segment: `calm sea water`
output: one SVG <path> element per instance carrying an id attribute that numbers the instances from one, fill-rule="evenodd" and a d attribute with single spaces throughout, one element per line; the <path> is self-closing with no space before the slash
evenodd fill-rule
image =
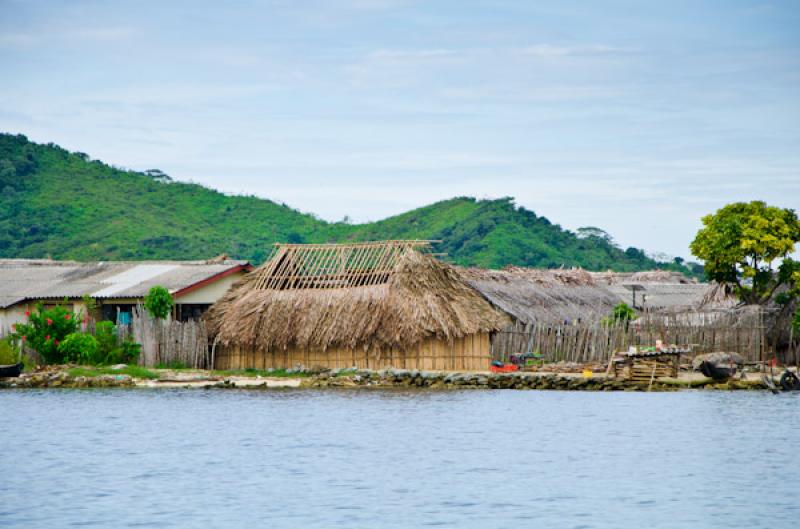
<path id="1" fill-rule="evenodd" d="M 800 396 L 737 392 L 615 393 L 489 391 L 411 392 L 358 390 L 348 391 L 51 390 L 0 392 L 2 467 L 0 475 L 0 526 L 7 527 L 311 527 L 555 527 L 579 528 L 800 527 Z"/>

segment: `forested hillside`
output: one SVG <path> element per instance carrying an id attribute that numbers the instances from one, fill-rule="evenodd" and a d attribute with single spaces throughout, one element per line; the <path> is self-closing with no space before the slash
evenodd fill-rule
<path id="1" fill-rule="evenodd" d="M 376 222 L 363 224 L 330 223 L 267 199 L 227 195 L 198 185 L 174 182 L 159 172 L 142 173 L 117 169 L 80 153 L 71 153 L 57 146 L 34 144 L 21 135 L 0 134 L 0 257 L 47 257 L 84 260 L 198 259 L 226 253 L 233 257 L 261 262 L 274 242 L 336 242 L 354 240 L 418 238 L 443 240 L 436 250 L 447 254 L 446 259 L 459 264 L 498 267 L 512 265 L 543 267 L 578 266 L 593 270 L 614 269 L 622 272 L 666 267 L 697 276 L 700 267 L 656 262 L 636 248 L 620 249 L 595 230 L 579 236 L 526 209 L 515 206 L 512 199 L 482 200 L 466 197 L 453 198 Z"/>

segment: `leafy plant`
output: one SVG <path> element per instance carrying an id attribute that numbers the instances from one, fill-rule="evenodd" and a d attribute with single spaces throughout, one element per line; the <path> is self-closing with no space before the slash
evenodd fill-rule
<path id="1" fill-rule="evenodd" d="M 128 335 L 105 357 L 105 363 L 110 364 L 134 364 L 137 362 L 141 349 L 141 345 L 134 340 L 132 336 Z"/>
<path id="2" fill-rule="evenodd" d="M 111 354 L 118 346 L 118 340 L 114 323 L 110 321 L 101 321 L 96 323 L 95 328 L 95 339 L 97 340 L 98 348 L 98 352 L 101 358 L 105 358 Z"/>
<path id="3" fill-rule="evenodd" d="M 794 316 L 793 323 L 793 325 L 795 332 L 800 333 L 800 308 L 799 306 Z"/>
<path id="4" fill-rule="evenodd" d="M 20 359 L 19 348 L 14 344 L 10 338 L 0 339 L 0 365 L 16 364 Z"/>
<path id="5" fill-rule="evenodd" d="M 87 294 L 82 295 L 82 300 L 87 309 L 87 314 L 93 314 L 97 306 L 96 300 Z"/>
<path id="6" fill-rule="evenodd" d="M 44 310 L 42 304 L 38 304 L 34 310 L 26 312 L 27 323 L 14 325 L 13 339 L 21 341 L 39 353 L 44 361 L 48 363 L 59 363 L 64 359 L 57 346 L 70 334 L 75 333 L 81 316 L 59 305 L 53 308 Z"/>
<path id="7" fill-rule="evenodd" d="M 99 363 L 98 342 L 95 337 L 89 334 L 81 333 L 71 333 L 64 338 L 58 346 L 58 350 L 64 361 L 78 364 L 91 365 Z"/>
<path id="8" fill-rule="evenodd" d="M 695 256 L 705 261 L 705 271 L 708 278 L 719 282 L 733 285 L 739 298 L 747 304 L 763 304 L 771 300 L 777 289 L 782 285 L 800 282 L 800 266 L 789 257 L 800 238 L 800 221 L 793 210 L 769 206 L 760 200 L 747 203 L 741 202 L 730 204 L 703 218 L 704 227 L 699 231 L 691 244 L 691 250 Z M 781 262 L 776 268 L 775 262 Z"/>
<path id="9" fill-rule="evenodd" d="M 100 321 L 95 326 L 95 335 L 98 345 L 98 353 L 97 357 L 100 363 L 110 364 L 135 363 L 140 353 L 141 346 L 134 341 L 133 337 L 129 335 L 120 341 L 118 336 L 117 327 L 110 321 Z"/>
<path id="10" fill-rule="evenodd" d="M 608 317 L 603 319 L 602 323 L 607 326 L 624 323 L 626 324 L 630 321 L 634 321 L 637 317 L 634 309 L 625 303 L 623 302 L 617 305 L 613 308 L 612 312 Z"/>
<path id="11" fill-rule="evenodd" d="M 167 289 L 161 286 L 154 286 L 149 291 L 144 300 L 144 304 L 145 308 L 152 317 L 158 319 L 166 319 L 172 311 L 173 305 L 173 301 L 172 297 Z"/>

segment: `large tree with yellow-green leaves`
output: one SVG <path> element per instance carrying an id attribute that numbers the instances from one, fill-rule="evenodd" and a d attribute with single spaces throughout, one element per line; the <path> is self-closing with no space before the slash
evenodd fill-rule
<path id="1" fill-rule="evenodd" d="M 800 238 L 800 221 L 794 210 L 770 206 L 760 200 L 747 203 L 741 202 L 729 204 L 702 219 L 704 227 L 698 232 L 690 247 L 693 254 L 704 261 L 706 274 L 709 279 L 732 285 L 740 299 L 747 304 L 763 304 L 771 301 L 782 285 L 788 286 L 782 293 L 783 300 L 797 296 L 800 291 L 800 263 L 790 258 Z"/>

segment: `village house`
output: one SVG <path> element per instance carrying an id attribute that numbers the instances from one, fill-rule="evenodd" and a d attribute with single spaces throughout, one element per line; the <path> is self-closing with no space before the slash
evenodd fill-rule
<path id="1" fill-rule="evenodd" d="M 183 261 L 89 262 L 16 259 L 0 259 L 0 336 L 10 331 L 13 324 L 25 321 L 25 313 L 41 302 L 45 307 L 65 304 L 74 311 L 87 312 L 86 299 L 91 298 L 95 304 L 93 318 L 129 324 L 133 307 L 142 302 L 151 287 L 158 285 L 167 288 L 175 301 L 173 318 L 184 321 L 198 318 L 227 291 L 231 285 L 252 269 L 248 261 L 230 260 L 223 257 L 211 260 Z"/>
<path id="2" fill-rule="evenodd" d="M 423 241 L 384 241 L 367 243 L 303 245 L 277 244 L 272 258 L 233 287 L 207 314 L 208 329 L 217 345 L 215 364 L 216 369 L 316 367 L 380 369 L 390 367 L 412 369 L 487 370 L 490 362 L 490 334 L 511 323 L 506 314 L 496 309 L 460 277 L 455 268 L 426 253 L 430 243 Z"/>

